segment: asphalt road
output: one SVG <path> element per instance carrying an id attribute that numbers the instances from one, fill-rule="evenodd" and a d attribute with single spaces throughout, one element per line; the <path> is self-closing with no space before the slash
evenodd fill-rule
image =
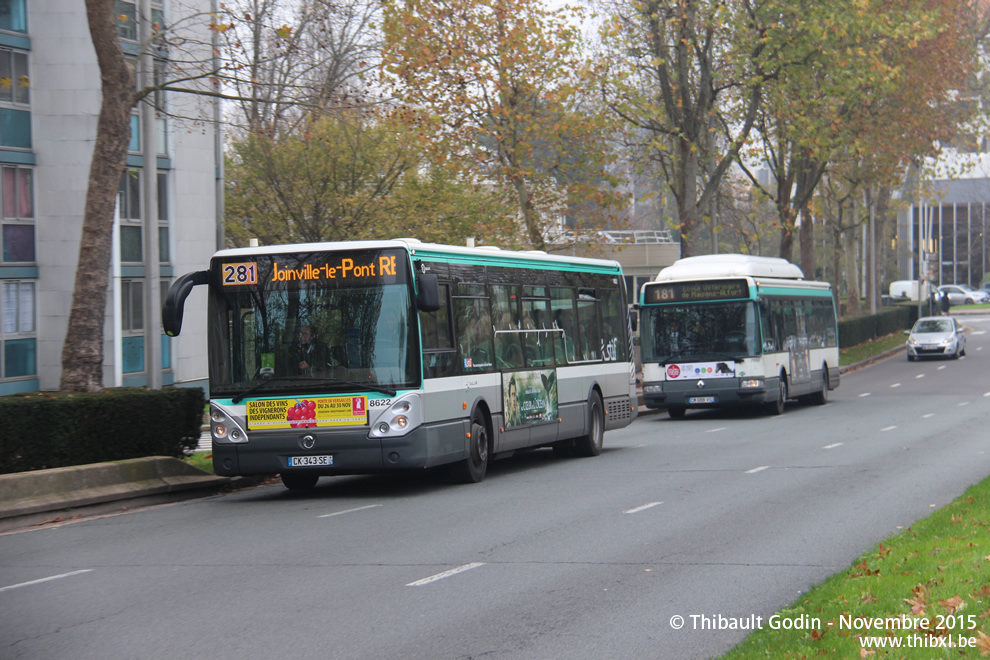
<path id="1" fill-rule="evenodd" d="M 746 631 L 703 629 L 703 618 L 769 616 L 884 538 L 943 505 L 990 473 L 990 339 L 990 316 L 969 316 L 968 355 L 959 361 L 907 362 L 903 354 L 845 376 L 826 407 L 790 404 L 782 417 L 691 410 L 682 422 L 653 414 L 606 435 L 604 453 L 592 459 L 559 459 L 546 449 L 495 463 L 482 485 L 454 485 L 432 476 L 324 478 L 314 494 L 299 496 L 275 484 L 219 496 L 0 536 L 0 658 L 515 658 L 706 658 L 728 650 Z M 684 627 L 673 629 L 671 617 L 683 617 Z"/>

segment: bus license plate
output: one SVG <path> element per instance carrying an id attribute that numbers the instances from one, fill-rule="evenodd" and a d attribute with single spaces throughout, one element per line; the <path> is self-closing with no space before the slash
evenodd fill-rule
<path id="1" fill-rule="evenodd" d="M 330 455 L 318 455 L 316 456 L 308 456 L 288 457 L 288 467 L 305 467 L 328 466 L 333 466 L 333 457 Z"/>
<path id="2" fill-rule="evenodd" d="M 704 396 L 702 397 L 690 397 L 688 400 L 689 403 L 694 404 L 708 404 L 715 403 L 716 399 L 714 396 Z"/>

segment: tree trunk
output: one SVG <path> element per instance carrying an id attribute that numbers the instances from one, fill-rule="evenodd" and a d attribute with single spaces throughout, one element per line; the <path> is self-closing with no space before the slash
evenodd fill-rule
<path id="1" fill-rule="evenodd" d="M 133 69 L 124 58 L 117 30 L 114 0 L 86 0 L 87 18 L 101 73 L 102 101 L 88 184 L 73 299 L 62 355 L 61 389 L 67 391 L 97 391 L 103 387 L 103 349 L 105 310 L 111 254 L 113 220 L 117 194 L 130 138 L 130 112 L 135 102 L 135 81 Z"/>
<path id="2" fill-rule="evenodd" d="M 818 279 L 816 271 L 814 240 L 814 218 L 809 207 L 807 206 L 801 211 L 800 244 L 800 265 L 806 279 Z"/>
<path id="3" fill-rule="evenodd" d="M 854 226 L 847 229 L 843 234 L 843 249 L 846 263 L 845 270 L 846 292 L 846 309 L 849 314 L 858 314 L 862 310 L 860 298 L 859 271 L 859 262 L 857 255 L 859 243 L 858 238 L 860 231 L 859 226 Z"/>

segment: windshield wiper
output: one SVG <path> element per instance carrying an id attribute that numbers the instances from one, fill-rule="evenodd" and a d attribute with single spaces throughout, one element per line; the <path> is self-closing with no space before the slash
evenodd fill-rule
<path id="1" fill-rule="evenodd" d="M 288 381 L 295 382 L 301 381 L 314 382 L 318 382 L 322 384 L 336 384 L 350 386 L 359 390 L 370 390 L 392 396 L 396 395 L 396 390 L 392 388 L 381 386 L 371 383 L 363 383 L 351 381 L 341 381 L 323 377 L 305 376 L 283 376 L 269 378 L 262 381 L 232 398 L 232 403 L 236 404 L 248 396 L 266 387 L 271 383 L 276 382 L 284 382 Z"/>

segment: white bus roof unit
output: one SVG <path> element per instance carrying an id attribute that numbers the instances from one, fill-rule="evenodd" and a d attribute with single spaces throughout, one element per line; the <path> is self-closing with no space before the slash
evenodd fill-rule
<path id="1" fill-rule="evenodd" d="M 654 281 L 695 280 L 728 277 L 765 277 L 787 279 L 803 279 L 804 275 L 799 267 L 782 258 L 766 257 L 737 254 L 715 254 L 689 257 L 678 260 L 660 271 Z"/>

